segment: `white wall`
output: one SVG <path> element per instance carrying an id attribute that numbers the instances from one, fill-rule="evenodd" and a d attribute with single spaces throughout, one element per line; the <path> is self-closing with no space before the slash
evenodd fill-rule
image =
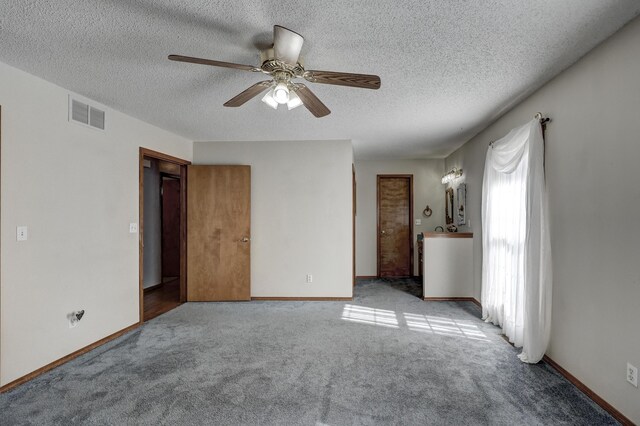
<path id="1" fill-rule="evenodd" d="M 163 278 L 162 275 L 162 229 L 161 206 L 160 183 L 161 180 L 158 160 L 151 159 L 149 167 L 144 167 L 144 205 L 143 214 L 144 232 L 143 236 L 144 242 L 143 255 L 144 259 L 143 266 L 143 288 L 147 288 L 161 283 Z"/>
<path id="2" fill-rule="evenodd" d="M 194 164 L 242 164 L 251 165 L 251 297 L 352 297 L 352 166 L 353 156 L 351 141 L 274 141 L 270 142 L 194 142 Z M 313 274 L 313 283 L 306 284 L 306 274 Z"/>
<path id="3" fill-rule="evenodd" d="M 138 234 L 129 234 L 129 222 L 138 222 L 138 147 L 143 146 L 187 159 L 191 159 L 192 145 L 189 141 L 107 108 L 106 131 L 102 132 L 68 122 L 68 91 L 21 71 L 0 63 L 0 102 L 2 107 L 1 203 L 0 384 L 8 383 L 72 352 L 138 322 Z M 85 309 L 85 315 L 77 328 L 68 329 L 66 314 L 75 309 Z M 16 228 L 19 224 L 29 226 L 29 241 L 16 243 Z"/>
<path id="4" fill-rule="evenodd" d="M 433 231 L 436 226 L 445 226 L 445 186 L 441 184 L 441 178 L 444 171 L 444 159 L 436 159 L 432 160 L 395 160 L 373 161 L 356 161 L 357 201 L 356 230 L 356 276 L 377 276 L 377 174 L 413 174 L 414 208 L 414 219 L 422 219 L 421 225 L 414 225 L 412 233 L 415 237 L 420 232 Z M 418 265 L 417 248 L 414 244 L 414 275 L 418 275 Z M 423 211 L 428 204 L 433 211 L 432 216 L 428 218 L 423 215 Z"/>
<path id="5" fill-rule="evenodd" d="M 619 32 L 478 135 L 447 159 L 447 167 L 456 165 L 464 168 L 468 187 L 468 212 L 479 243 L 481 188 L 484 160 L 488 143 L 530 120 L 537 111 L 545 112 L 553 120 L 547 128 L 546 165 L 550 202 L 551 241 L 553 254 L 554 282 L 551 344 L 548 355 L 634 422 L 640 423 L 640 390 L 625 382 L 626 362 L 640 368 L 640 227 L 632 223 L 640 209 L 640 180 L 637 167 L 640 159 L 640 18 L 636 18 Z M 480 267 L 475 269 L 476 281 L 480 283 Z M 477 285 L 476 296 L 481 294 Z"/>

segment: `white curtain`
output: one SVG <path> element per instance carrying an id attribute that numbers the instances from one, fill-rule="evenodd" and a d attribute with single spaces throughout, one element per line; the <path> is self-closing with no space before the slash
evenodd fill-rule
<path id="1" fill-rule="evenodd" d="M 517 347 L 523 347 L 519 357 L 523 362 L 535 363 L 541 360 L 547 349 L 550 333 L 552 277 L 546 188 L 544 173 L 544 143 L 540 121 L 535 119 L 521 127 L 513 130 L 508 135 L 492 144 L 487 151 L 483 184 L 482 218 L 483 244 L 482 295 L 483 317 L 486 321 L 501 326 L 509 340 Z"/>

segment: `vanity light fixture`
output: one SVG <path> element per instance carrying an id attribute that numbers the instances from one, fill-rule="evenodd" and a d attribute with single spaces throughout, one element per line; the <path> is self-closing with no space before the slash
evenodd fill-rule
<path id="1" fill-rule="evenodd" d="M 449 171 L 442 176 L 441 183 L 443 184 L 447 184 L 458 178 L 462 176 L 463 172 L 463 170 L 455 167 Z"/>

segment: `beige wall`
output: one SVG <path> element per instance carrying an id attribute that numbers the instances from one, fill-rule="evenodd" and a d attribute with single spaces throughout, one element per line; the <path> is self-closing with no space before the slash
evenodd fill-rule
<path id="1" fill-rule="evenodd" d="M 138 147 L 143 146 L 187 159 L 191 158 L 192 142 L 107 108 L 105 132 L 68 122 L 68 91 L 16 69 L 0 63 L 0 101 L 2 105 L 1 202 L 0 384 L 5 384 L 138 321 L 138 234 L 129 234 L 129 223 L 138 221 Z M 66 315 L 77 308 L 87 311 L 78 328 L 69 329 Z M 28 225 L 29 241 L 16 243 L 17 225 Z"/>
<path id="2" fill-rule="evenodd" d="M 412 174 L 414 189 L 414 219 L 421 219 L 422 224 L 413 226 L 413 236 L 420 232 L 433 231 L 436 226 L 445 226 L 444 199 L 445 186 L 441 184 L 441 178 L 444 171 L 444 160 L 396 160 L 374 161 L 356 161 L 357 198 L 356 235 L 356 276 L 375 276 L 377 272 L 377 174 Z M 417 247 L 414 247 L 414 275 L 418 275 Z M 428 204 L 433 211 L 432 216 L 428 218 L 423 215 L 423 211 Z"/>
<path id="3" fill-rule="evenodd" d="M 352 297 L 352 168 L 353 154 L 351 141 L 339 141 L 199 142 L 194 144 L 194 164 L 245 164 L 251 166 L 251 297 Z M 313 283 L 306 283 L 306 274 L 313 275 Z"/>
<path id="4" fill-rule="evenodd" d="M 640 390 L 624 381 L 627 361 L 640 368 L 640 228 L 632 223 L 640 208 L 640 189 L 637 165 L 640 159 L 640 19 L 636 19 L 627 26 L 485 130 L 447 159 L 447 167 L 456 165 L 464 168 L 468 187 L 468 208 L 474 231 L 479 233 L 482 172 L 488 143 L 506 134 L 509 130 L 530 120 L 537 111 L 545 112 L 552 120 L 547 129 L 546 167 L 550 201 L 550 219 L 554 274 L 552 333 L 548 355 L 634 422 L 640 423 Z M 480 271 L 478 263 L 475 273 L 478 283 Z"/>

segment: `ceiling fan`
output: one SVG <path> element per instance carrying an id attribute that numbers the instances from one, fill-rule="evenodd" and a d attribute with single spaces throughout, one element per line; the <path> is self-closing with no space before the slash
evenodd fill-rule
<path id="1" fill-rule="evenodd" d="M 259 67 L 178 55 L 168 55 L 169 60 L 237 69 L 246 71 L 259 72 L 269 75 L 272 79 L 259 82 L 250 87 L 225 103 L 224 107 L 238 107 L 267 90 L 267 94 L 263 97 L 262 101 L 276 110 L 279 104 L 286 104 L 289 110 L 303 105 L 315 116 L 319 118 L 328 115 L 330 111 L 313 93 L 305 84 L 293 81 L 301 78 L 313 83 L 318 83 L 372 89 L 378 89 L 382 83 L 377 75 L 357 74 L 327 71 L 305 70 L 300 54 L 304 39 L 301 35 L 284 27 L 276 25 L 274 29 L 274 38 L 273 47 L 260 52 L 261 65 Z"/>

